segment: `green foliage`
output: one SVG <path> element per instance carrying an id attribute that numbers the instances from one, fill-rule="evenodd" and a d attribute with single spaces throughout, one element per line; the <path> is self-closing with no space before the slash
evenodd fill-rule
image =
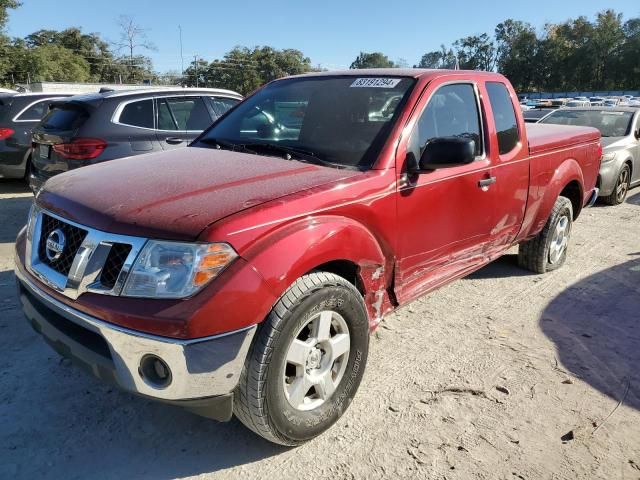
<path id="1" fill-rule="evenodd" d="M 546 24 L 539 34 L 529 23 L 508 19 L 496 26 L 493 37 L 486 34 L 466 37 L 454 42 L 451 48 L 443 46 L 441 51 L 429 52 L 423 56 L 418 66 L 425 68 L 450 68 L 457 58 L 461 69 L 498 71 L 509 77 L 517 91 L 548 90 L 584 91 L 626 89 L 638 89 L 640 85 L 640 18 L 633 18 L 624 23 L 622 15 L 610 9 L 597 14 L 593 21 L 583 16 L 557 24 Z"/>
<path id="2" fill-rule="evenodd" d="M 414 68 L 444 69 L 451 69 L 455 67 L 456 63 L 456 57 L 454 52 L 451 48 L 447 49 L 445 45 L 441 45 L 441 50 L 429 52 L 423 55 L 420 61 Z"/>
<path id="3" fill-rule="evenodd" d="M 14 0 L 0 0 L 0 32 L 4 31 L 4 29 L 8 20 L 8 9 L 14 9 L 18 8 L 21 4 L 21 2 Z"/>
<path id="4" fill-rule="evenodd" d="M 361 52 L 358 56 L 350 66 L 350 69 L 380 68 L 392 68 L 396 65 L 385 55 L 379 52 L 369 53 Z"/>
<path id="5" fill-rule="evenodd" d="M 184 73 L 186 84 L 190 86 L 203 86 L 230 89 L 244 94 L 248 94 L 267 82 L 284 76 L 304 73 L 311 70 L 311 63 L 309 58 L 304 56 L 302 52 L 294 49 L 288 49 L 278 50 L 267 46 L 250 48 L 237 46 L 225 54 L 222 59 L 214 59 L 211 63 L 203 59 L 194 60 Z"/>
<path id="6" fill-rule="evenodd" d="M 14 56 L 15 66 L 20 71 L 37 72 L 30 81 L 88 81 L 90 78 L 90 68 L 88 62 L 83 58 L 67 48 L 57 45 L 43 45 L 37 47 L 18 52 Z"/>

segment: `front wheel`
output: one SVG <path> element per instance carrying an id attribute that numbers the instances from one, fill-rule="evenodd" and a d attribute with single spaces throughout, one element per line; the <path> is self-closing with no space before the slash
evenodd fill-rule
<path id="1" fill-rule="evenodd" d="M 337 275 L 323 272 L 313 272 L 298 279 L 282 296 L 258 330 L 235 394 L 234 413 L 247 427 L 272 442 L 284 445 L 298 445 L 319 435 L 330 427 L 339 419 L 351 402 L 362 378 L 367 358 L 369 338 L 368 319 L 361 295 L 351 283 Z"/>
<path id="2" fill-rule="evenodd" d="M 543 229 L 536 237 L 519 245 L 518 262 L 520 266 L 536 273 L 544 273 L 557 269 L 564 264 L 567 254 L 573 219 L 573 210 L 571 201 L 567 198 L 560 196 L 556 201 L 548 220 Z"/>
<path id="3" fill-rule="evenodd" d="M 623 203 L 626 198 L 630 186 L 631 176 L 631 171 L 629 165 L 625 163 L 619 173 L 614 190 L 611 195 L 602 198 L 604 203 L 615 206 Z"/>

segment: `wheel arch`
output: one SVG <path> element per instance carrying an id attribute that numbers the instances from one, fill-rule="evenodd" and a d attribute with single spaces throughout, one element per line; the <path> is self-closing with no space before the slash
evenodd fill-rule
<path id="1" fill-rule="evenodd" d="M 375 329 L 383 314 L 393 309 L 393 294 L 390 294 L 393 276 L 393 258 L 385 252 L 391 251 L 372 232 L 359 222 L 349 218 L 333 216 L 305 218 L 293 225 L 288 225 L 254 243 L 248 251 L 241 254 L 256 270 L 264 279 L 275 296 L 279 298 L 300 277 L 313 271 L 324 271 L 341 276 L 354 285 L 362 295 L 369 318 L 370 328 Z"/>
<path id="2" fill-rule="evenodd" d="M 559 196 L 566 196 L 572 202 L 574 220 L 578 218 L 584 204 L 584 179 L 581 166 L 574 158 L 568 158 L 555 169 L 551 178 L 546 187 L 535 216 L 529 235 L 529 238 L 541 231 L 546 223 Z"/>

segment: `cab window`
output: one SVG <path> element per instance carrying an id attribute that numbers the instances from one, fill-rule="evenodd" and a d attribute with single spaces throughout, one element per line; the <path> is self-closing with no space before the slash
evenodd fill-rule
<path id="1" fill-rule="evenodd" d="M 498 82 L 487 82 L 486 86 L 496 127 L 499 150 L 501 155 L 511 152 L 518 144 L 520 140 L 516 116 L 509 92 L 505 84 Z"/>
<path id="2" fill-rule="evenodd" d="M 428 142 L 436 138 L 453 137 L 469 138 L 475 141 L 475 152 L 476 156 L 482 155 L 483 150 L 480 117 L 475 89 L 472 84 L 450 84 L 439 88 L 433 95 L 421 115 L 409 141 L 409 149 L 416 159 L 420 158 Z"/>

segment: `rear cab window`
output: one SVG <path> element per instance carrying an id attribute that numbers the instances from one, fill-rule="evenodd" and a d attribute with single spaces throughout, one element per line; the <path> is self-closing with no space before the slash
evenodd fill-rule
<path id="1" fill-rule="evenodd" d="M 487 82 L 486 86 L 493 115 L 496 127 L 499 151 L 500 155 L 509 154 L 519 144 L 520 138 L 515 111 L 509 92 L 505 84 L 498 82 Z"/>
<path id="2" fill-rule="evenodd" d="M 144 99 L 142 100 L 135 100 L 124 104 L 119 107 L 121 110 L 117 120 L 117 123 L 124 125 L 143 128 L 152 129 L 154 128 L 154 114 L 153 99 Z"/>

